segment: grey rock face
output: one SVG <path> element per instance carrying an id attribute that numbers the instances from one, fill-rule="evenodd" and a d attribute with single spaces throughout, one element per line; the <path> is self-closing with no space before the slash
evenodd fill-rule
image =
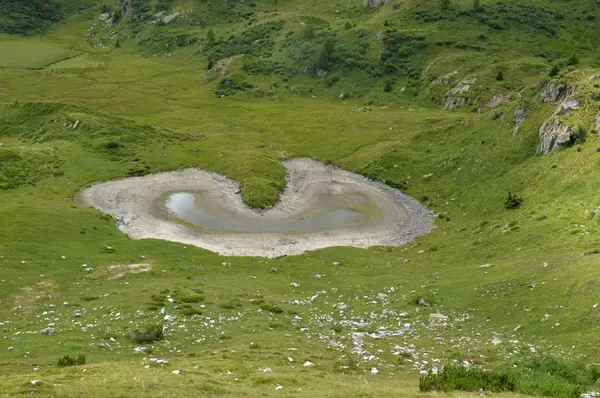
<path id="1" fill-rule="evenodd" d="M 515 110 L 515 111 L 513 119 L 515 126 L 512 136 L 516 136 L 520 127 L 520 126 L 525 120 L 526 115 L 526 111 L 524 108 L 518 107 Z"/>
<path id="2" fill-rule="evenodd" d="M 499 94 L 501 95 L 496 95 L 492 97 L 492 99 L 488 102 L 488 106 L 492 108 L 502 104 L 507 103 L 510 99 L 510 95 L 508 94 Z"/>
<path id="3" fill-rule="evenodd" d="M 99 20 L 103 22 L 108 22 L 110 19 L 110 14 L 108 13 L 103 13 L 98 16 Z"/>
<path id="4" fill-rule="evenodd" d="M 573 97 L 569 97 L 564 100 L 554 114 L 559 115 L 569 114 L 572 112 L 578 109 L 580 105 L 579 101 L 575 98 Z"/>
<path id="5" fill-rule="evenodd" d="M 550 82 L 543 88 L 540 94 L 543 102 L 550 103 L 554 103 L 562 101 L 574 92 L 574 87 L 569 87 L 562 83 Z"/>
<path id="6" fill-rule="evenodd" d="M 445 110 L 453 110 L 457 108 L 465 105 L 467 101 L 467 98 L 463 97 L 455 97 L 452 96 L 444 98 L 444 99 L 442 103 L 442 109 Z"/>
<path id="7" fill-rule="evenodd" d="M 541 125 L 539 133 L 540 141 L 540 146 L 537 151 L 545 155 L 562 147 L 568 146 L 575 137 L 575 134 L 571 128 L 559 119 L 551 118 Z"/>
<path id="8" fill-rule="evenodd" d="M 364 0 L 364 3 L 365 7 L 370 8 L 370 9 L 378 7 L 378 6 L 386 4 L 389 1 L 387 0 Z"/>

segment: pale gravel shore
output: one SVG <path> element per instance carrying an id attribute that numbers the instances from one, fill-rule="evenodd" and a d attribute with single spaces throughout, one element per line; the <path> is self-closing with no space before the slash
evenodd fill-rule
<path id="1" fill-rule="evenodd" d="M 325 165 L 309 158 L 297 158 L 282 162 L 287 171 L 287 185 L 277 205 L 267 210 L 255 211 L 243 203 L 237 183 L 219 174 L 194 168 L 111 181 L 97 184 L 83 191 L 81 195 L 84 204 L 95 208 L 116 218 L 119 229 L 133 239 L 160 239 L 194 245 L 225 256 L 257 256 L 269 258 L 300 254 L 306 251 L 336 246 L 347 246 L 363 248 L 374 246 L 399 246 L 431 231 L 434 226 L 434 214 L 415 199 L 402 193 L 398 190 L 337 167 Z M 174 192 L 196 192 L 200 206 L 214 214 L 251 220 L 261 218 L 280 219 L 303 217 L 334 206 L 351 206 L 363 203 L 373 203 L 382 210 L 382 214 L 357 224 L 306 233 L 234 232 L 211 230 L 199 231 L 170 220 L 160 211 L 155 210 L 160 199 Z"/>

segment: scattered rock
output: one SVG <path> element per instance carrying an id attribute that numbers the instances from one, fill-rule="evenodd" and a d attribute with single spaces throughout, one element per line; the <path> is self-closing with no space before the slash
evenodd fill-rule
<path id="1" fill-rule="evenodd" d="M 54 333 L 55 329 L 50 327 L 49 327 L 47 328 L 46 328 L 42 330 L 41 329 L 41 334 L 49 335 Z"/>
<path id="2" fill-rule="evenodd" d="M 494 337 L 491 341 L 490 343 L 493 345 L 498 345 L 502 343 L 502 340 L 498 339 L 500 338 Z"/>
<path id="3" fill-rule="evenodd" d="M 600 136 L 600 114 L 599 112 L 596 116 L 595 121 L 595 129 L 598 136 L 599 138 Z"/>
<path id="4" fill-rule="evenodd" d="M 449 321 L 449 317 L 442 314 L 436 313 L 431 313 L 429 319 L 429 323 L 431 326 L 440 325 L 444 325 Z"/>
<path id="5" fill-rule="evenodd" d="M 313 367 L 314 365 L 315 364 L 309 361 L 307 361 L 302 365 L 305 367 Z"/>
<path id="6" fill-rule="evenodd" d="M 179 370 L 174 370 L 173 369 L 172 374 L 177 375 L 181 374 L 181 371 Z"/>
<path id="7" fill-rule="evenodd" d="M 521 107 L 517 107 L 514 114 L 513 119 L 515 126 L 512 136 L 516 136 L 521 125 L 525 120 L 526 115 L 526 111 L 525 109 Z"/>
<path id="8" fill-rule="evenodd" d="M 379 372 L 377 368 L 375 367 L 373 367 L 370 372 L 373 375 L 377 375 Z"/>
<path id="9" fill-rule="evenodd" d="M 165 320 L 163 321 L 172 322 L 173 322 L 173 317 L 170 315 L 165 315 L 163 319 Z"/>
<path id="10" fill-rule="evenodd" d="M 424 299 L 423 297 L 419 297 L 417 301 L 417 304 L 421 306 L 429 307 L 431 304 Z"/>
<path id="11" fill-rule="evenodd" d="M 275 390 L 279 390 L 283 389 L 283 386 L 279 385 L 278 384 L 275 388 Z"/>
<path id="12" fill-rule="evenodd" d="M 105 23 L 109 22 L 110 20 L 110 14 L 108 13 L 103 13 L 98 16 L 98 18 L 99 20 Z"/>
<path id="13" fill-rule="evenodd" d="M 548 120 L 542 124 L 539 131 L 539 135 L 541 143 L 537 153 L 547 154 L 569 145 L 577 138 L 575 132 L 571 129 L 572 128 L 557 118 L 553 118 Z"/>
<path id="14" fill-rule="evenodd" d="M 593 75 L 588 79 L 591 81 L 597 80 L 600 79 L 600 75 Z"/>
<path id="15" fill-rule="evenodd" d="M 579 101 L 575 98 L 573 97 L 569 97 L 564 100 L 559 107 L 555 112 L 556 115 L 560 115 L 569 114 L 574 111 L 578 109 L 580 105 Z"/>
<path id="16" fill-rule="evenodd" d="M 543 102 L 550 103 L 555 103 L 561 101 L 565 99 L 575 91 L 575 87 L 569 87 L 562 83 L 550 82 L 542 89 L 540 95 Z"/>
<path id="17" fill-rule="evenodd" d="M 479 268 L 489 268 L 493 266 L 493 264 L 491 264 L 487 263 L 489 264 L 484 264 L 479 266 Z"/>
<path id="18" fill-rule="evenodd" d="M 43 382 L 40 380 L 31 380 L 30 383 L 32 386 L 36 386 L 41 384 Z"/>
<path id="19" fill-rule="evenodd" d="M 335 304 L 334 307 L 335 308 L 341 311 L 346 310 L 348 310 L 350 307 L 346 304 L 342 302 Z"/>
<path id="20" fill-rule="evenodd" d="M 513 330 L 515 332 L 517 332 L 521 327 L 521 325 L 516 326 Z"/>

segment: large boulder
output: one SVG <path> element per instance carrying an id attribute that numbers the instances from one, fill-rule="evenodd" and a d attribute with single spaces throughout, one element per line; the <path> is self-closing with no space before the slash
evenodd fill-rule
<path id="1" fill-rule="evenodd" d="M 525 120 L 526 115 L 526 111 L 525 109 L 521 107 L 517 107 L 514 114 L 513 119 L 515 125 L 512 136 L 516 136 L 521 125 Z"/>
<path id="2" fill-rule="evenodd" d="M 575 140 L 579 138 L 572 128 L 559 119 L 557 118 L 551 118 L 542 124 L 539 131 L 540 142 L 540 146 L 537 151 L 545 155 L 549 153 L 570 145 Z"/>
<path id="3" fill-rule="evenodd" d="M 542 88 L 540 95 L 543 102 L 550 103 L 556 103 L 564 100 L 573 93 L 575 88 L 567 86 L 566 84 L 554 82 L 550 82 Z"/>

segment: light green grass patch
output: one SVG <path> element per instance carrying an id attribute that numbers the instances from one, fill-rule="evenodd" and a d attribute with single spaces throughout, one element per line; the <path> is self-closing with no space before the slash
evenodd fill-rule
<path id="1" fill-rule="evenodd" d="M 78 54 L 77 51 L 66 49 L 55 43 L 47 41 L 20 38 L 18 39 L 10 39 L 0 36 L 0 64 L 0 68 L 29 69 L 40 69 L 55 62 L 72 57 Z"/>
<path id="2" fill-rule="evenodd" d="M 76 69 L 95 68 L 104 66 L 105 62 L 93 54 L 85 53 L 80 55 L 70 58 L 51 64 L 46 68 L 51 70 L 70 69 Z"/>

